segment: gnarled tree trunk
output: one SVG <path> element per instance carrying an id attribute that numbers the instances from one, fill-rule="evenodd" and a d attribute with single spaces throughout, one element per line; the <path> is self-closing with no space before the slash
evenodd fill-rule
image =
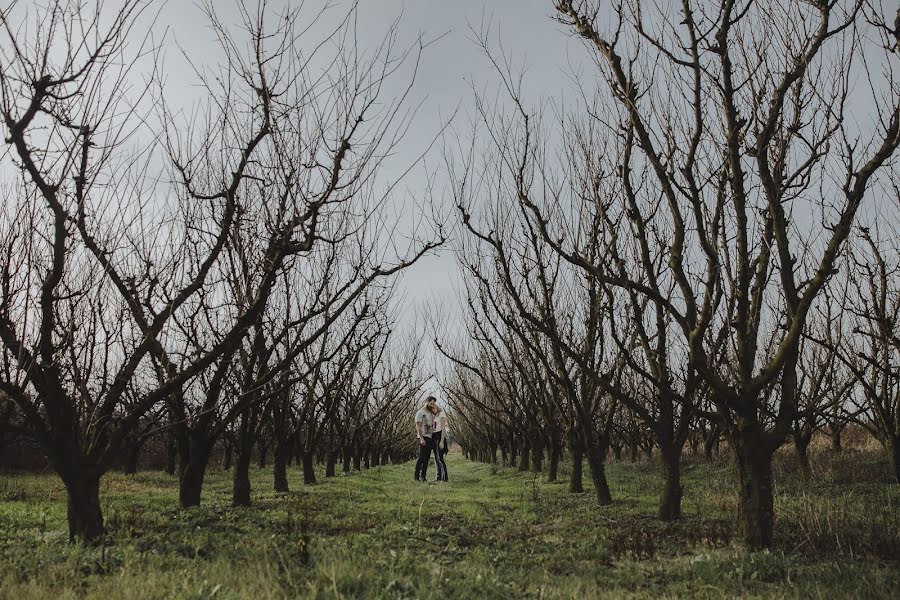
<path id="1" fill-rule="evenodd" d="M 232 506 L 251 506 L 251 486 L 249 474 L 249 470 L 252 458 L 253 443 L 252 434 L 255 427 L 255 407 L 242 416 L 237 446 L 237 456 L 234 467 L 232 498 Z"/>
<path id="2" fill-rule="evenodd" d="M 801 468 L 801 472 L 804 479 L 811 479 L 812 475 L 812 470 L 809 458 L 808 450 L 811 440 L 811 436 L 808 436 L 801 433 L 795 433 L 793 436 L 794 445 L 798 460 Z"/>
<path id="3" fill-rule="evenodd" d="M 288 439 L 277 439 L 274 447 L 273 456 L 274 491 L 279 492 L 289 492 L 289 485 L 287 477 L 287 465 L 291 450 Z"/>
<path id="4" fill-rule="evenodd" d="M 596 492 L 597 500 L 600 505 L 608 505 L 612 503 L 612 498 L 605 472 L 605 463 L 606 447 L 601 441 L 594 441 L 587 447 L 587 459 L 590 471 L 591 478 Z"/>
<path id="5" fill-rule="evenodd" d="M 257 465 L 259 469 L 263 469 L 266 467 L 268 454 L 269 445 L 260 443 L 258 445 L 258 463 Z"/>
<path id="6" fill-rule="evenodd" d="M 673 444 L 667 443 L 660 449 L 664 478 L 664 483 L 658 515 L 661 521 L 671 521 L 679 519 L 682 515 L 681 504 L 683 493 L 683 487 L 681 483 L 681 449 L 675 448 Z"/>
<path id="7" fill-rule="evenodd" d="M 622 461 L 622 455 L 623 445 L 616 443 L 618 444 L 611 444 L 611 448 L 613 452 L 614 459 L 617 461 Z"/>
<path id="8" fill-rule="evenodd" d="M 831 439 L 831 450 L 834 452 L 842 452 L 842 428 L 837 427 L 832 430 L 830 437 Z"/>
<path id="9" fill-rule="evenodd" d="M 361 471 L 361 459 L 362 453 L 361 449 L 358 445 L 353 448 L 352 456 L 353 458 L 353 470 L 357 472 Z"/>
<path id="10" fill-rule="evenodd" d="M 740 530 L 747 546 L 753 550 L 771 547 L 774 524 L 774 514 L 772 464 L 772 452 L 766 447 L 760 426 L 751 425 L 733 435 L 732 440 L 737 460 L 739 475 L 739 522 Z"/>
<path id="11" fill-rule="evenodd" d="M 188 456 L 182 456 L 179 462 L 179 503 L 182 508 L 187 508 L 200 505 L 202 488 L 206 470 L 208 465 L 212 444 L 202 432 L 194 431 L 189 434 L 186 447 L 180 452 Z"/>
<path id="12" fill-rule="evenodd" d="M 352 448 L 348 446 L 344 446 L 342 453 L 342 465 L 344 474 L 349 474 L 351 470 L 352 456 Z"/>
<path id="13" fill-rule="evenodd" d="M 530 467 L 530 446 L 529 441 L 525 440 L 522 445 L 520 458 L 518 468 L 518 472 L 525 472 L 529 471 Z"/>
<path id="14" fill-rule="evenodd" d="M 167 432 L 165 440 L 165 464 L 164 471 L 169 475 L 175 475 L 177 466 L 177 450 L 175 434 L 172 428 L 170 427 L 169 432 Z"/>
<path id="15" fill-rule="evenodd" d="M 140 453 L 143 443 L 139 442 L 135 442 L 128 449 L 124 471 L 125 475 L 132 475 L 137 473 Z"/>
<path id="16" fill-rule="evenodd" d="M 101 538 L 105 531 L 99 496 L 99 489 L 100 475 L 89 473 L 72 473 L 61 475 L 67 491 L 67 515 L 70 543 L 78 540 L 90 543 L 96 541 Z"/>
<path id="17" fill-rule="evenodd" d="M 314 452 L 310 451 L 304 451 L 301 455 L 302 466 L 304 482 L 305 485 L 312 485 L 317 483 L 315 474 L 314 463 Z"/>
<path id="18" fill-rule="evenodd" d="M 535 446 L 532 452 L 532 467 L 531 469 L 533 473 L 541 473 L 543 464 L 543 443 L 538 442 Z"/>
<path id="19" fill-rule="evenodd" d="M 222 467 L 223 472 L 231 469 L 233 458 L 233 444 L 230 442 L 226 442 L 224 448 Z"/>
<path id="20" fill-rule="evenodd" d="M 562 452 L 562 448 L 558 443 L 554 443 L 550 448 L 549 463 L 548 482 L 553 483 L 558 482 L 558 468 Z"/>
<path id="21" fill-rule="evenodd" d="M 891 459 L 895 481 L 900 484 L 900 437 L 896 437 L 891 440 L 890 447 Z"/>
<path id="22" fill-rule="evenodd" d="M 335 477 L 335 469 L 337 462 L 338 456 L 338 452 L 335 450 L 329 450 L 326 454 L 326 460 L 325 477 Z"/>
<path id="23" fill-rule="evenodd" d="M 583 446 L 577 434 L 573 432 L 569 434 L 569 442 L 572 459 L 572 471 L 569 482 L 569 493 L 583 493 L 583 460 L 584 456 Z"/>

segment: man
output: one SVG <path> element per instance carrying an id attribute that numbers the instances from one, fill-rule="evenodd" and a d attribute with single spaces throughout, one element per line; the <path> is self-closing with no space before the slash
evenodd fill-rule
<path id="1" fill-rule="evenodd" d="M 415 469 L 415 481 L 426 481 L 426 473 L 431 454 L 436 449 L 432 440 L 434 424 L 434 417 L 438 410 L 436 400 L 433 396 L 428 396 L 423 407 L 418 410 L 415 415 L 415 425 L 416 433 L 419 445 L 419 455 Z"/>

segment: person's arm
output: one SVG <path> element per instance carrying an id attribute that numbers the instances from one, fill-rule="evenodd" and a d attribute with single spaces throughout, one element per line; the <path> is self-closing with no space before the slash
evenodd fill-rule
<path id="1" fill-rule="evenodd" d="M 448 449 L 448 440 L 447 421 L 446 417 L 442 415 L 441 418 L 442 439 L 443 445 L 445 449 Z"/>
<path id="2" fill-rule="evenodd" d="M 415 416 L 414 419 L 414 424 L 416 435 L 417 436 L 419 445 L 422 446 L 424 445 L 424 441 L 421 434 L 421 429 L 419 425 L 419 421 Z"/>

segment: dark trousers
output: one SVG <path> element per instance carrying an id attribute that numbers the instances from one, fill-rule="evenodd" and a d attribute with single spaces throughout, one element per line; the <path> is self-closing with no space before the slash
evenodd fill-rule
<path id="1" fill-rule="evenodd" d="M 442 431 L 433 433 L 433 442 L 435 459 L 437 471 L 437 481 L 448 481 L 448 474 L 444 458 L 445 454 L 441 450 Z"/>
<path id="2" fill-rule="evenodd" d="M 431 454 L 436 447 L 432 438 L 424 438 L 424 444 L 420 444 L 419 449 L 419 456 L 415 468 L 415 475 L 416 481 L 420 479 L 425 480 L 427 468 L 429 463 Z"/>

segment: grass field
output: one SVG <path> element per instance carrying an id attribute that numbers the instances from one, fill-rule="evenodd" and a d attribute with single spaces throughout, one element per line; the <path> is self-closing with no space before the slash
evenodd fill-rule
<path id="1" fill-rule="evenodd" d="M 72 547 L 66 542 L 65 493 L 53 475 L 0 475 L 0 598 L 104 598 L 356 598 L 463 598 L 750 597 L 895 597 L 900 587 L 900 487 L 883 478 L 887 469 L 878 456 L 849 453 L 837 458 L 821 457 L 813 483 L 800 484 L 785 458 L 777 476 L 777 548 L 770 552 L 747 554 L 735 541 L 733 475 L 729 464 L 688 466 L 685 478 L 685 519 L 669 526 L 654 519 L 658 478 L 654 464 L 609 464 L 610 485 L 617 501 L 610 507 L 596 507 L 590 494 L 570 495 L 565 484 L 542 483 L 540 476 L 465 461 L 460 455 L 450 455 L 450 484 L 425 484 L 412 481 L 412 465 L 381 467 L 303 488 L 297 470 L 289 473 L 296 491 L 284 495 L 272 492 L 271 472 L 253 469 L 254 507 L 242 509 L 230 507 L 230 477 L 218 471 L 207 477 L 202 508 L 176 510 L 177 489 L 173 478 L 157 472 L 106 476 L 101 487 L 109 536 L 102 547 Z"/>

